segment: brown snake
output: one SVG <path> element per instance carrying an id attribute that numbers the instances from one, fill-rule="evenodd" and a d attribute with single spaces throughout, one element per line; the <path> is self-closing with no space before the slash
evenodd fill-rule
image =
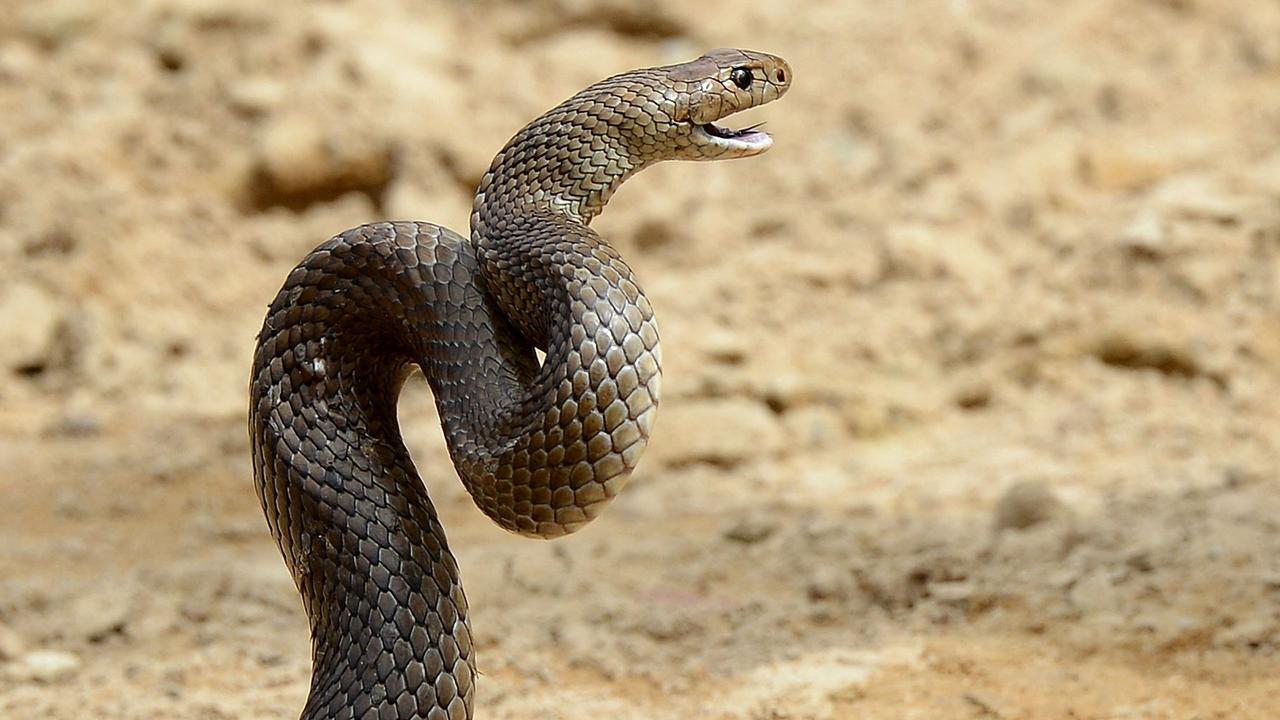
<path id="1" fill-rule="evenodd" d="M 660 349 L 652 308 L 621 257 L 588 226 L 623 180 L 657 161 L 726 159 L 760 154 L 773 144 L 764 132 L 725 130 L 712 122 L 779 97 L 790 87 L 790 68 L 781 58 L 744 50 L 716 50 L 692 62 L 623 73 L 588 87 L 521 129 L 493 160 L 474 197 L 470 241 L 443 227 L 421 222 L 376 223 L 348 230 L 316 248 L 294 269 L 270 307 L 256 347 L 250 392 L 250 428 L 255 482 L 268 523 L 301 595 L 311 628 L 314 676 L 302 718 L 472 718 L 476 667 L 466 599 L 440 522 L 400 436 L 396 408 L 400 388 L 413 368 L 420 368 L 432 388 L 454 467 L 479 508 L 504 529 L 546 539 L 574 532 L 596 517 L 625 484 L 648 440 L 660 389 Z"/>

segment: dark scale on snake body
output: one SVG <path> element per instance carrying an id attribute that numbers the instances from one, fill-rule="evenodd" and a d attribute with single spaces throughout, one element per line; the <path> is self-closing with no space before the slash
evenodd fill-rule
<path id="1" fill-rule="evenodd" d="M 481 510 L 506 530 L 546 539 L 573 532 L 597 516 L 624 485 L 647 443 L 660 394 L 661 349 L 652 308 L 625 261 L 587 225 L 626 178 L 659 160 L 713 160 L 757 155 L 772 146 L 771 137 L 754 129 L 734 131 L 713 124 L 728 115 L 781 98 L 790 85 L 791 70 L 781 58 L 745 50 L 717 50 L 688 63 L 626 72 L 590 86 L 521 129 L 496 156 L 475 195 L 469 240 L 443 227 L 421 222 L 377 223 L 348 230 L 320 245 L 294 269 L 270 307 L 256 349 L 250 387 L 250 425 L 255 481 L 266 519 L 299 590 L 311 628 L 314 674 L 302 718 L 462 720 L 473 716 L 476 661 L 459 571 L 433 506 L 402 441 L 396 417 L 397 396 L 411 369 L 420 367 L 433 391 L 455 470 Z"/>

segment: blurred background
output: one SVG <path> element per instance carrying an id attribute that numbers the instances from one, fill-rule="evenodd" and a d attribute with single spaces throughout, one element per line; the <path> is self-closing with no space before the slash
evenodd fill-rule
<path id="1" fill-rule="evenodd" d="M 310 678 L 306 621 L 253 493 L 244 420 L 250 353 L 265 310 L 290 268 L 312 247 L 343 228 L 382 218 L 429 220 L 465 232 L 472 191 L 494 152 L 525 122 L 592 81 L 631 68 L 687 60 L 719 45 L 761 49 L 789 59 L 796 81 L 785 100 L 750 113 L 776 136 L 774 150 L 750 161 L 658 166 L 627 183 L 595 227 L 628 258 L 655 304 L 663 336 L 666 388 L 651 449 L 627 491 L 586 531 L 549 544 L 509 536 L 486 521 L 453 477 L 424 383 L 412 382 L 400 404 L 405 433 L 446 525 L 468 589 L 481 672 L 478 701 L 483 718 L 706 718 L 728 720 L 875 718 L 1272 718 L 1280 716 L 1280 275 L 1280 5 L 1271 0 L 604 1 L 2 0 L 0 23 L 0 713 L 5 718 L 295 718 Z"/>

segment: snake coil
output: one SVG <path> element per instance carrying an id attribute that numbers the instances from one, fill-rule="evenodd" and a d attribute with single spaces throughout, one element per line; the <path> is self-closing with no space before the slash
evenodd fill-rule
<path id="1" fill-rule="evenodd" d="M 715 50 L 692 62 L 623 73 L 588 87 L 521 129 L 494 159 L 475 194 L 469 240 L 441 226 L 419 222 L 376 223 L 345 231 L 316 248 L 292 271 L 269 309 L 257 343 L 250 386 L 250 429 L 255 483 L 267 521 L 301 595 L 311 628 L 314 673 L 302 718 L 471 719 L 477 668 L 459 571 L 431 502 L 400 436 L 396 413 L 398 391 L 413 368 L 421 369 L 432 389 L 454 467 L 480 509 L 504 529 L 547 539 L 584 527 L 621 490 L 647 443 L 660 394 L 660 347 L 653 311 L 625 261 L 588 226 L 623 180 L 647 166 L 668 159 L 707 160 L 757 155 L 771 147 L 772 139 L 754 128 L 734 131 L 713 124 L 728 115 L 778 99 L 790 86 L 790 69 L 780 57 L 744 50 Z"/>

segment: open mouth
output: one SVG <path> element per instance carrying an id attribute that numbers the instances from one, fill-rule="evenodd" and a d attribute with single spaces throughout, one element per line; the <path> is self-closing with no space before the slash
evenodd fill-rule
<path id="1" fill-rule="evenodd" d="M 697 128 L 711 138 L 715 144 L 725 146 L 736 151 L 756 153 L 762 152 L 772 146 L 772 138 L 766 133 L 758 129 L 763 123 L 757 124 L 738 130 L 721 127 L 712 123 L 697 124 Z"/>

